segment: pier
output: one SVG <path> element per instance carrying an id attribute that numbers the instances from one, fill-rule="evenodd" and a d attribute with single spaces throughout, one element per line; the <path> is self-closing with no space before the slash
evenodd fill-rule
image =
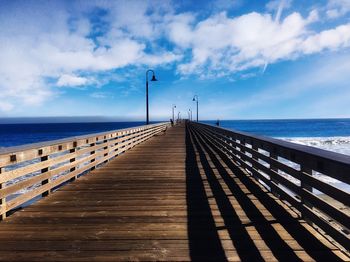
<path id="1" fill-rule="evenodd" d="M 0 151 L 0 191 L 2 220 L 0 224 L 0 261 L 84 261 L 157 260 L 186 261 L 190 260 L 237 261 L 349 261 L 350 238 L 349 234 L 350 216 L 341 208 L 350 206 L 349 193 L 317 179 L 319 173 L 346 184 L 350 184 L 350 157 L 310 147 L 192 122 L 186 122 L 172 127 L 167 123 L 156 124 L 11 148 Z M 331 202 L 320 196 L 326 196 L 335 201 Z"/>

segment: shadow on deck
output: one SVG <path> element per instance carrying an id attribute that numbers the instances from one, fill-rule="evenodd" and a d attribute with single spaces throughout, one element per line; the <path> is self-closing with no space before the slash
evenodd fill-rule
<path id="1" fill-rule="evenodd" d="M 308 261 L 312 260 L 321 261 L 343 261 L 340 257 L 341 253 L 302 219 L 298 215 L 294 210 L 277 199 L 258 184 L 252 178 L 245 175 L 223 153 L 217 152 L 210 146 L 210 142 L 194 131 L 187 128 L 186 137 L 186 161 L 189 240 L 191 256 L 192 260 L 200 260 L 204 258 L 215 260 L 238 259 L 244 261 Z"/>

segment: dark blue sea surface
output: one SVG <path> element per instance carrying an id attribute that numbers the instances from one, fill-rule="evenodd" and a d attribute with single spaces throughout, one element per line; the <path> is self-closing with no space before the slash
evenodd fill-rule
<path id="1" fill-rule="evenodd" d="M 299 119 L 297 120 L 225 120 L 219 121 L 220 127 L 247 132 L 259 135 L 281 138 L 304 137 L 335 137 L 350 136 L 350 119 Z M 216 121 L 202 121 L 215 126 Z"/>
<path id="2" fill-rule="evenodd" d="M 48 123 L 28 124 L 30 123 L 22 124 L 0 124 L 0 147 L 7 147 L 39 142 L 60 139 L 68 137 L 76 136 L 95 133 L 119 129 L 144 125 L 144 122 L 93 122 L 89 123 Z"/>
<path id="3" fill-rule="evenodd" d="M 289 138 L 298 137 L 337 137 L 350 136 L 350 119 L 308 119 L 303 120 L 224 120 L 220 121 L 220 126 L 225 128 L 243 131 L 265 136 Z M 137 126 L 144 125 L 144 122 L 90 122 L 88 123 L 43 123 L 33 124 L 29 123 L 21 124 L 0 124 L 0 147 L 6 147 L 32 143 L 52 140 L 81 135 L 107 131 Z M 212 120 L 203 122 L 215 125 L 216 121 Z"/>

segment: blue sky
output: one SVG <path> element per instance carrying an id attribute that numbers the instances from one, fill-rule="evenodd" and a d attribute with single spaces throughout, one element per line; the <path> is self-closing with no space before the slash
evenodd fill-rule
<path id="1" fill-rule="evenodd" d="M 122 120 L 143 120 L 145 113 L 145 71 L 150 68 L 155 70 L 158 82 L 150 83 L 150 108 L 151 120 L 170 119 L 172 104 L 176 104 L 183 117 L 187 116 L 188 108 L 196 109 L 192 99 L 195 94 L 199 95 L 200 119 L 250 119 L 350 117 L 350 0 L 294 0 L 250 1 L 246 0 L 140 1 L 15 1 L 0 0 L 0 117 L 75 116 L 104 116 Z"/>

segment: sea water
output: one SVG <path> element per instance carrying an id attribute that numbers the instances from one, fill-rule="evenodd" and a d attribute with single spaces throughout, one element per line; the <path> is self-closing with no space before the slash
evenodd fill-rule
<path id="1" fill-rule="evenodd" d="M 233 130 L 237 130 L 263 136 L 267 136 L 285 140 L 295 143 L 316 147 L 344 154 L 350 155 L 350 119 L 303 119 L 299 120 L 225 120 L 219 121 L 221 127 Z M 89 123 L 44 123 L 10 124 L 0 124 L 0 147 L 7 147 L 52 140 L 101 132 L 105 132 L 113 130 L 137 126 L 144 125 L 144 122 L 91 122 Z M 216 124 L 216 119 L 202 122 L 214 125 Z"/>
<path id="2" fill-rule="evenodd" d="M 144 122 L 91 122 L 89 123 L 37 123 L 15 124 L 0 124 L 0 147 L 6 147 L 15 146 L 33 143 L 53 140 L 76 136 L 102 132 L 144 125 Z"/>
<path id="3" fill-rule="evenodd" d="M 242 131 L 258 135 L 272 137 L 289 141 L 295 143 L 316 147 L 344 154 L 350 155 L 350 119 L 300 119 L 296 120 L 227 120 L 219 121 L 221 127 L 229 129 Z M 215 126 L 216 121 L 202 121 Z"/>

